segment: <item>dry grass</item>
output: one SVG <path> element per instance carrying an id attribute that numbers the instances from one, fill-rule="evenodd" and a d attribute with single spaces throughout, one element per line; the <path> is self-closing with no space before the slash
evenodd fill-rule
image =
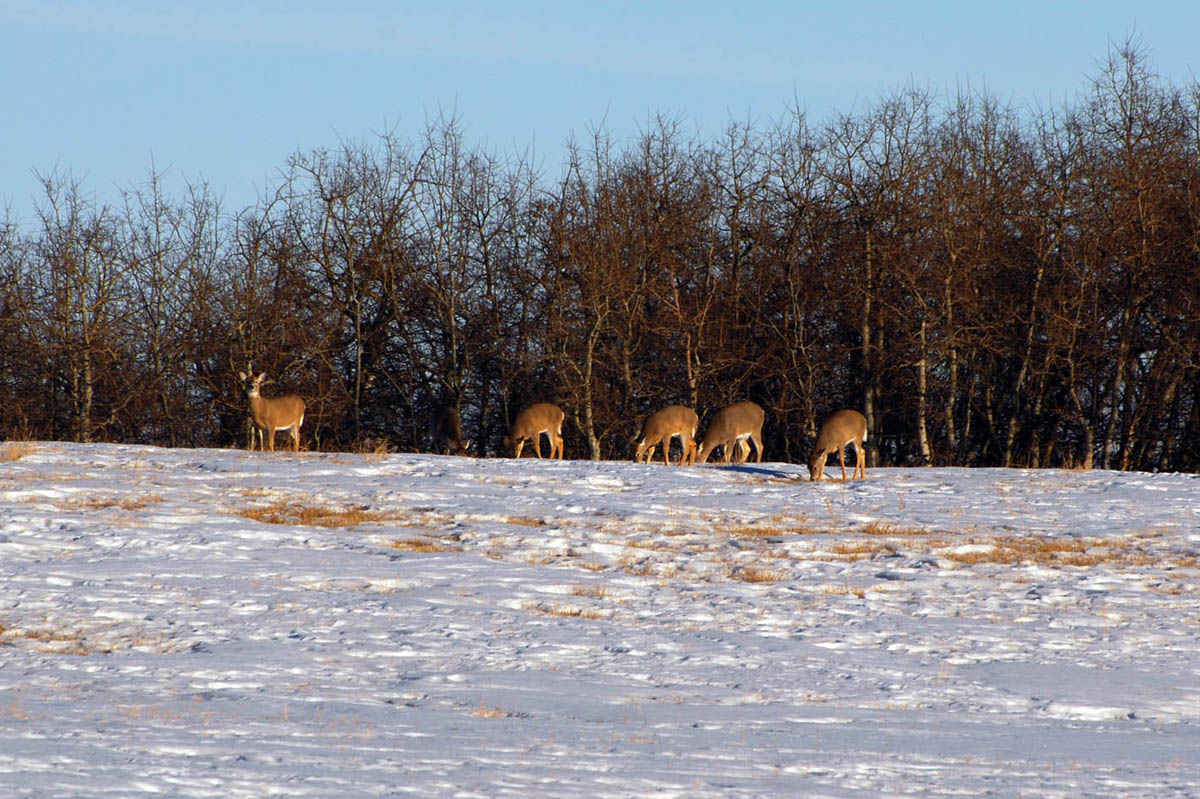
<path id="1" fill-rule="evenodd" d="M 625 556 L 618 565 L 624 571 L 631 576 L 640 577 L 650 577 L 654 576 L 654 568 L 653 564 L 649 558 L 638 558 L 634 556 Z"/>
<path id="2" fill-rule="evenodd" d="M 597 599 L 603 599 L 607 597 L 608 591 L 606 585 L 577 585 L 572 588 L 571 594 L 575 596 L 592 598 Z"/>
<path id="3" fill-rule="evenodd" d="M 1104 564 L 1131 566 L 1143 566 L 1161 562 L 1160 558 L 1132 549 L 1129 541 L 1118 539 L 1070 538 L 1052 538 L 1044 536 L 1000 538 L 979 542 L 983 547 L 964 552 L 952 552 L 941 555 L 948 560 L 965 565 L 989 564 L 1091 567 Z"/>
<path id="4" fill-rule="evenodd" d="M 855 587 L 846 584 L 841 586 L 826 586 L 823 590 L 824 594 L 832 596 L 853 596 L 860 599 L 865 597 L 866 589 Z"/>
<path id="5" fill-rule="evenodd" d="M 781 571 L 772 570 L 753 567 L 739 567 L 731 570 L 728 576 L 732 579 L 749 583 L 765 583 L 780 582 L 788 579 L 788 575 Z"/>
<path id="6" fill-rule="evenodd" d="M 768 538 L 792 536 L 804 536 L 826 534 L 829 530 L 816 528 L 800 524 L 780 521 L 767 523 L 713 523 L 713 532 L 741 539 Z"/>
<path id="7" fill-rule="evenodd" d="M 579 618 L 597 620 L 606 618 L 607 614 L 598 610 L 573 606 L 546 605 L 530 602 L 522 605 L 522 609 L 544 615 L 568 618 Z"/>
<path id="8" fill-rule="evenodd" d="M 454 551 L 461 551 L 460 549 L 446 545 L 440 542 L 429 539 L 410 538 L 408 539 L 397 539 L 390 542 L 389 546 L 397 550 L 421 553 L 436 553 Z"/>
<path id="9" fill-rule="evenodd" d="M 111 497 L 100 497 L 59 501 L 54 504 L 62 510 L 100 510 L 114 508 L 126 511 L 140 510 L 163 501 L 163 497 L 156 495 L 146 495 L 138 497 L 130 497 L 119 499 Z"/>
<path id="10" fill-rule="evenodd" d="M 853 561 L 869 559 L 884 553 L 893 553 L 897 550 L 893 545 L 875 540 L 863 540 L 865 541 L 849 542 L 836 544 L 829 550 L 836 555 L 842 556 L 846 560 Z"/>
<path id="11" fill-rule="evenodd" d="M 530 527 L 545 527 L 549 525 L 544 519 L 532 517 L 509 517 L 504 520 L 506 524 Z"/>
<path id="12" fill-rule="evenodd" d="M 376 511 L 364 506 L 341 508 L 293 504 L 285 501 L 278 501 L 266 506 L 250 507 L 234 512 L 238 516 L 270 524 L 311 526 L 331 528 L 351 527 L 382 522 L 405 520 L 409 518 L 409 513 L 394 511 Z"/>
<path id="13" fill-rule="evenodd" d="M 471 715 L 480 718 L 508 718 L 517 715 L 501 708 L 484 706 L 481 701 L 479 706 L 471 712 Z"/>
<path id="14" fill-rule="evenodd" d="M 28 455 L 32 455 L 38 451 L 36 446 L 29 442 L 9 442 L 0 451 L 0 462 L 14 462 Z"/>
<path id="15" fill-rule="evenodd" d="M 82 656 L 109 652 L 109 649 L 86 643 L 83 633 L 72 631 L 62 631 L 45 628 L 37 629 L 24 629 L 5 628 L 0 625 L 0 641 L 17 642 L 27 642 L 34 651 L 45 654 L 54 654 Z"/>
<path id="16" fill-rule="evenodd" d="M 390 454 L 391 450 L 390 444 L 385 438 L 377 437 L 364 437 L 354 442 L 350 448 L 351 452 L 362 455 L 383 456 Z"/>

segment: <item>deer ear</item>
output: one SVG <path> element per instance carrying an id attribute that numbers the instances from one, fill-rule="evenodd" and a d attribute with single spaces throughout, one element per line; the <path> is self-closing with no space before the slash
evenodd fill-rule
<path id="1" fill-rule="evenodd" d="M 239 371 L 238 373 L 240 381 L 244 381 L 247 379 L 247 375 L 243 372 Z"/>
<path id="2" fill-rule="evenodd" d="M 265 371 L 259 375 L 257 379 L 260 381 L 264 380 L 266 376 L 266 375 Z"/>
<path id="3" fill-rule="evenodd" d="M 471 439 L 468 439 L 462 442 L 462 446 L 465 450 L 469 448 L 471 443 Z"/>

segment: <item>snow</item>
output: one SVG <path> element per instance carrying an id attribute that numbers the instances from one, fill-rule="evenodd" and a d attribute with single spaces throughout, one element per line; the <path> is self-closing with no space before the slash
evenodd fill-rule
<path id="1" fill-rule="evenodd" d="M 628 463 L 242 451 L 35 443 L 0 467 L 0 794 L 13 797 L 260 797 L 423 796 L 688 797 L 942 795 L 1200 796 L 1200 477 L 1195 475 L 981 469 L 870 469 L 865 481 L 809 483 L 803 466 L 776 463 L 680 468 Z"/>

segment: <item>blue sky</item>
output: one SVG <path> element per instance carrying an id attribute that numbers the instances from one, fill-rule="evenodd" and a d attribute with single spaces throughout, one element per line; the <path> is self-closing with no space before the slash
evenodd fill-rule
<path id="1" fill-rule="evenodd" d="M 205 180 L 223 199 L 227 212 L 253 204 L 291 153 L 364 140 L 387 130 L 412 139 L 439 113 L 457 115 L 472 145 L 485 145 L 503 154 L 529 151 L 550 175 L 558 174 L 565 140 L 604 125 L 620 142 L 636 135 L 656 113 L 681 118 L 704 138 L 713 138 L 733 119 L 763 126 L 798 103 L 815 123 L 866 108 L 909 81 L 944 93 L 969 82 L 1014 105 L 1058 104 L 1082 89 L 1112 45 L 1138 35 L 1157 71 L 1180 87 L 1200 78 L 1200 4 L 1194 0 L 1126 2 L 1087 0 L 785 2 L 781 0 L 594 2 L 432 0 L 424 2 L 342 1 L 0 0 L 0 74 L 4 75 L 0 145 L 0 204 L 28 224 L 40 189 L 33 173 L 68 172 L 101 201 L 115 201 L 119 189 L 143 182 L 153 166 L 175 182 Z"/>

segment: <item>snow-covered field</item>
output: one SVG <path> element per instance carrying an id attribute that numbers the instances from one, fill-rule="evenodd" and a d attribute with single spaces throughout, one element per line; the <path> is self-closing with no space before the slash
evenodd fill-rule
<path id="1" fill-rule="evenodd" d="M 978 796 L 1200 796 L 1200 475 L 966 469 L 871 469 L 866 481 L 809 483 L 805 467 L 787 464 L 679 468 L 627 463 L 279 453 L 40 443 L 0 447 L 0 795 L 8 797 L 503 797 Z"/>

